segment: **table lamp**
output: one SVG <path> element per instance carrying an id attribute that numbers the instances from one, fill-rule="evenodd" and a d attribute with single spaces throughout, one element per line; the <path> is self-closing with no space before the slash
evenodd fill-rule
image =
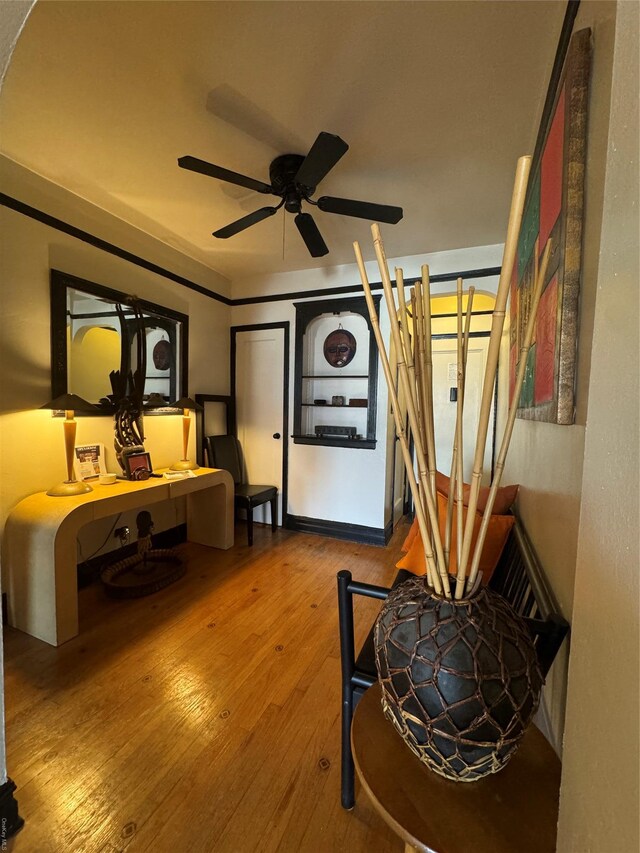
<path id="1" fill-rule="evenodd" d="M 96 407 L 79 396 L 72 394 L 63 394 L 40 407 L 41 409 L 58 410 L 65 410 L 65 419 L 63 423 L 67 470 L 67 480 L 49 489 L 46 494 L 50 496 L 70 496 L 83 494 L 93 491 L 92 487 L 83 481 L 76 480 L 74 476 L 74 453 L 76 430 L 77 425 L 74 416 L 74 411 L 97 411 Z"/>
<path id="2" fill-rule="evenodd" d="M 190 409 L 202 410 L 202 406 L 188 397 L 182 397 L 170 406 L 183 409 L 183 458 L 172 465 L 171 470 L 178 471 L 195 470 L 199 468 L 198 464 L 187 458 L 188 448 L 188 444 L 191 422 Z"/>

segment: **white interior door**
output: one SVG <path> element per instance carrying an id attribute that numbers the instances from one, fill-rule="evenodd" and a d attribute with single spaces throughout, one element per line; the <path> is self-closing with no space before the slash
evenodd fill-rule
<path id="1" fill-rule="evenodd" d="M 450 476 L 452 453 L 456 419 L 456 402 L 451 400 L 451 388 L 456 389 L 457 345 L 455 340 L 433 340 L 433 373 L 434 417 L 437 466 L 440 473 Z M 469 483 L 472 472 L 483 383 L 489 338 L 469 338 L 465 392 L 463 427 L 463 474 L 465 483 Z M 490 483 L 494 424 L 494 408 L 492 404 L 484 458 L 482 485 Z"/>
<path id="2" fill-rule="evenodd" d="M 285 349 L 283 328 L 242 331 L 236 333 L 236 382 L 235 387 L 237 426 L 237 434 L 243 451 L 248 483 L 278 486 L 278 524 L 282 523 L 283 449 L 287 437 L 284 432 L 283 416 L 284 370 Z M 270 523 L 268 504 L 254 510 L 254 521 Z"/>

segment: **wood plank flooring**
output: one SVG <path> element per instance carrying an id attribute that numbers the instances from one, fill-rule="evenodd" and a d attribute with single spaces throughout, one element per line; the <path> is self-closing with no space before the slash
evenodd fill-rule
<path id="1" fill-rule="evenodd" d="M 358 787 L 356 808 L 349 814 L 340 807 L 340 672 L 335 575 L 340 568 L 350 569 L 358 580 L 389 584 L 407 527 L 401 524 L 387 549 L 256 526 L 254 548 L 246 548 L 243 528 L 237 529 L 237 545 L 225 553 L 186 543 L 179 550 L 189 564 L 185 579 L 150 597 L 122 603 L 107 599 L 98 583 L 80 592 L 81 635 L 57 649 L 12 629 L 5 628 L 5 687 L 8 773 L 17 785 L 16 797 L 26 826 L 8 845 L 16 853 L 214 853 L 348 853 L 400 851 L 404 846 L 378 817 Z M 356 601 L 356 640 L 361 643 L 380 603 L 362 599 Z"/>

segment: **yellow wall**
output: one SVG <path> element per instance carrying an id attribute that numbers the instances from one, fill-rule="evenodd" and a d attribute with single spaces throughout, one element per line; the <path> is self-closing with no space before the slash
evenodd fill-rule
<path id="1" fill-rule="evenodd" d="M 441 296 L 432 298 L 431 303 L 431 307 L 432 315 L 439 314 L 449 314 L 457 312 L 457 297 L 454 295 Z M 495 303 L 495 296 L 479 292 L 475 292 L 473 300 L 473 311 L 482 311 L 493 310 Z M 467 309 L 468 299 L 466 292 L 470 286 L 473 286 L 473 280 L 464 282 L 465 293 L 463 296 L 463 304 L 462 309 L 464 313 Z"/>
<path id="2" fill-rule="evenodd" d="M 53 268 L 144 298 L 189 315 L 189 393 L 228 394 L 229 368 L 229 307 L 9 209 L 3 206 L 0 210 L 0 229 L 3 239 L 0 302 L 3 330 L 0 340 L 1 379 L 0 424 L 0 532 L 11 507 L 31 493 L 49 488 L 66 476 L 61 421 L 37 407 L 51 399 L 49 270 Z M 0 175 L 5 193 L 224 295 L 229 285 L 219 275 L 10 161 L 0 157 Z M 181 425 L 179 417 L 145 417 L 146 446 L 155 467 L 168 466 L 182 455 Z M 101 442 L 106 448 L 108 469 L 118 471 L 113 444 L 113 417 L 78 417 L 77 444 Z M 88 557 L 106 536 L 112 521 L 107 520 L 85 529 L 80 538 L 79 559 Z M 153 512 L 157 531 L 181 521 L 179 508 L 168 506 Z M 121 521 L 135 531 L 135 514 Z M 194 454 L 195 428 L 191 428 L 191 447 Z M 112 549 L 117 543 L 109 541 L 105 549 Z"/>

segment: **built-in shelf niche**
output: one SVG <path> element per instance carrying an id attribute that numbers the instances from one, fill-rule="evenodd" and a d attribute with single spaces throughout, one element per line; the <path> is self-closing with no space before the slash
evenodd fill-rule
<path id="1" fill-rule="evenodd" d="M 376 445 L 377 379 L 378 358 L 373 331 L 364 297 L 345 298 L 296 303 L 295 383 L 294 388 L 294 443 L 360 449 L 373 449 Z M 340 327 L 351 333 L 356 341 L 356 352 L 351 361 L 342 367 L 334 367 L 325 358 L 323 348 L 327 336 Z M 322 427 L 336 427 L 356 432 L 354 437 L 335 435 L 330 430 L 323 432 Z M 333 402 L 333 397 L 342 397 L 345 403 L 340 405 Z M 375 296 L 374 302 L 378 313 L 380 297 Z M 349 404 L 356 399 L 359 404 Z M 318 400 L 327 401 L 321 405 Z"/>

